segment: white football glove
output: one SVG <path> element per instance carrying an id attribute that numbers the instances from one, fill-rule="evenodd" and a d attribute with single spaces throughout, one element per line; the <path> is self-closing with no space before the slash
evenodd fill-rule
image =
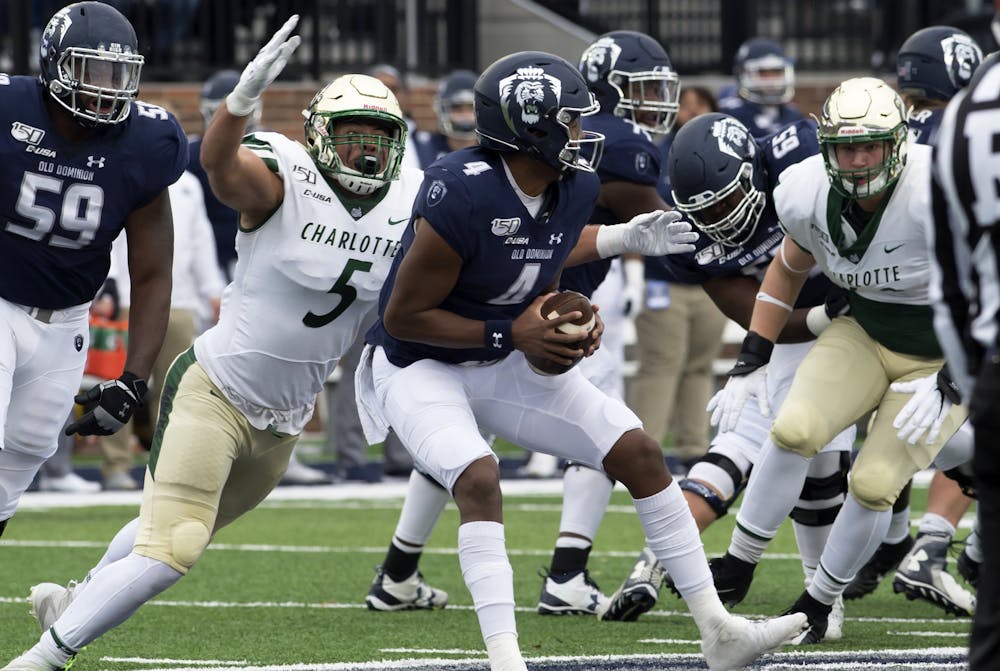
<path id="1" fill-rule="evenodd" d="M 942 425 L 952 407 L 953 403 L 941 389 L 941 384 L 950 384 L 949 378 L 942 382 L 940 373 L 935 373 L 926 377 L 903 382 L 895 382 L 890 385 L 891 390 L 900 393 L 909 393 L 913 395 L 896 416 L 892 425 L 897 430 L 897 437 L 911 445 L 915 444 L 926 431 L 925 444 L 933 444 L 938 437 Z"/>
<path id="2" fill-rule="evenodd" d="M 626 253 L 636 253 L 648 256 L 659 256 L 695 251 L 694 243 L 698 240 L 698 233 L 694 232 L 690 223 L 682 220 L 682 214 L 676 211 L 656 210 L 635 216 L 628 222 L 622 224 L 599 227 L 595 243 L 600 258 L 607 258 Z"/>
<path id="3" fill-rule="evenodd" d="M 645 294 L 645 264 L 641 259 L 629 258 L 623 264 L 624 285 L 623 290 L 624 313 L 627 319 L 634 319 L 644 306 Z"/>
<path id="4" fill-rule="evenodd" d="M 236 86 L 226 99 L 226 105 L 230 113 L 236 116 L 249 116 L 259 103 L 261 94 L 276 78 L 285 66 L 291 54 L 299 45 L 301 38 L 297 35 L 289 38 L 289 35 L 296 26 L 299 19 L 297 14 L 290 17 L 285 23 L 261 49 L 253 60 L 244 69 Z"/>
<path id="5" fill-rule="evenodd" d="M 770 410 L 766 380 L 766 364 L 745 375 L 731 376 L 725 386 L 711 398 L 706 408 L 711 414 L 710 423 L 714 426 L 718 426 L 720 432 L 735 430 L 740 415 L 744 406 L 751 397 L 756 397 L 759 409 L 763 417 L 770 417 Z"/>

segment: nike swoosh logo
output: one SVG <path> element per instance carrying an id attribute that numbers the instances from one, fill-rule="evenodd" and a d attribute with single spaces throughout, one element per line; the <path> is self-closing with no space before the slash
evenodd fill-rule
<path id="1" fill-rule="evenodd" d="M 409 221 L 409 218 L 405 218 L 397 220 L 394 220 L 390 218 L 388 219 L 388 223 L 391 227 L 392 226 Z"/>
<path id="2" fill-rule="evenodd" d="M 893 247 L 886 245 L 883 248 L 884 253 L 889 254 L 893 252 L 903 246 L 904 246 L 905 242 L 900 244 Z"/>

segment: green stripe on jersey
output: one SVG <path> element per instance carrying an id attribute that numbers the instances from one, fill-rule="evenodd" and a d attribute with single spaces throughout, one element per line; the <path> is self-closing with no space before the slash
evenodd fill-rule
<path id="1" fill-rule="evenodd" d="M 870 337 L 889 349 L 900 354 L 932 358 L 938 358 L 943 355 L 933 328 L 933 312 L 931 307 L 926 305 L 909 305 L 870 300 L 851 290 L 848 296 L 851 308 L 850 315 L 854 317 Z"/>
<path id="2" fill-rule="evenodd" d="M 192 364 L 196 363 L 196 357 L 192 346 L 174 360 L 166 375 L 161 393 L 158 419 L 154 434 L 148 462 L 148 470 L 155 480 L 155 471 L 163 436 L 168 425 L 175 396 L 185 373 Z"/>

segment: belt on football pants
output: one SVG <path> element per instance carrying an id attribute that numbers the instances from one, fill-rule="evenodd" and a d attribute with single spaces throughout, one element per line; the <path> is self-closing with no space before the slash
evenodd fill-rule
<path id="1" fill-rule="evenodd" d="M 53 309 L 47 309 L 35 307 L 23 306 L 19 306 L 24 310 L 33 318 L 43 323 L 47 324 L 51 323 L 54 311 Z"/>

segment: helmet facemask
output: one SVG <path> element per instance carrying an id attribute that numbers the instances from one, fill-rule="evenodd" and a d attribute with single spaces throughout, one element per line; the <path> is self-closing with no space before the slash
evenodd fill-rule
<path id="1" fill-rule="evenodd" d="M 883 133 L 874 133 L 861 138 L 821 140 L 822 151 L 828 175 L 833 189 L 845 197 L 857 200 L 870 197 L 882 192 L 897 180 L 905 162 L 908 132 L 905 124 L 901 124 L 894 129 Z M 837 156 L 837 146 L 862 143 L 882 143 L 883 153 L 882 161 L 876 165 L 862 168 L 841 168 Z"/>
<path id="2" fill-rule="evenodd" d="M 360 196 L 370 195 L 398 177 L 404 150 L 403 130 L 399 127 L 400 121 L 387 114 L 369 112 L 361 115 L 357 112 L 337 113 L 326 113 L 318 112 L 312 114 L 306 125 L 314 130 L 311 149 L 320 169 L 349 191 Z M 352 122 L 384 126 L 388 135 L 351 132 L 339 135 L 334 133 L 336 126 Z M 355 147 L 361 151 L 351 152 L 351 165 L 346 164 L 337 147 Z"/>
<path id="3" fill-rule="evenodd" d="M 583 130 L 579 122 L 580 117 L 596 114 L 600 108 L 597 102 L 592 98 L 592 105 L 588 108 L 560 108 L 554 116 L 554 121 L 566 131 L 567 142 L 557 156 L 562 170 L 570 169 L 586 172 L 595 172 L 602 158 L 605 135 L 592 131 Z M 589 149 L 589 159 L 584 157 L 581 152 L 585 149 Z"/>
<path id="4" fill-rule="evenodd" d="M 781 105 L 790 102 L 794 95 L 795 78 L 794 67 L 788 59 L 776 54 L 772 54 L 753 59 L 748 59 L 743 65 L 738 78 L 740 97 L 757 104 L 768 105 Z"/>
<path id="5" fill-rule="evenodd" d="M 765 194 L 754 185 L 754 165 L 748 161 L 743 163 L 736 178 L 718 192 L 708 191 L 694 196 L 683 203 L 675 191 L 673 195 L 677 209 L 689 217 L 700 231 L 713 240 L 726 246 L 737 247 L 743 244 L 752 237 L 766 204 Z"/>
<path id="6" fill-rule="evenodd" d="M 446 136 L 461 141 L 476 140 L 476 123 L 474 109 L 474 93 L 470 90 L 456 95 L 447 100 L 438 101 L 439 122 L 442 133 Z"/>
<path id="7" fill-rule="evenodd" d="M 613 69 L 608 76 L 608 83 L 618 92 L 619 100 L 614 110 L 615 115 L 632 121 L 649 132 L 656 134 L 667 134 L 673 126 L 679 107 L 680 82 L 676 73 L 666 68 L 658 68 L 652 71 L 640 72 L 626 72 Z"/>
<path id="8" fill-rule="evenodd" d="M 137 96 L 141 70 L 145 58 L 139 54 L 69 46 L 59 57 L 55 70 L 57 76 L 48 82 L 48 89 L 56 101 L 80 120 L 88 124 L 116 124 L 126 119 L 130 111 L 130 104 Z"/>

